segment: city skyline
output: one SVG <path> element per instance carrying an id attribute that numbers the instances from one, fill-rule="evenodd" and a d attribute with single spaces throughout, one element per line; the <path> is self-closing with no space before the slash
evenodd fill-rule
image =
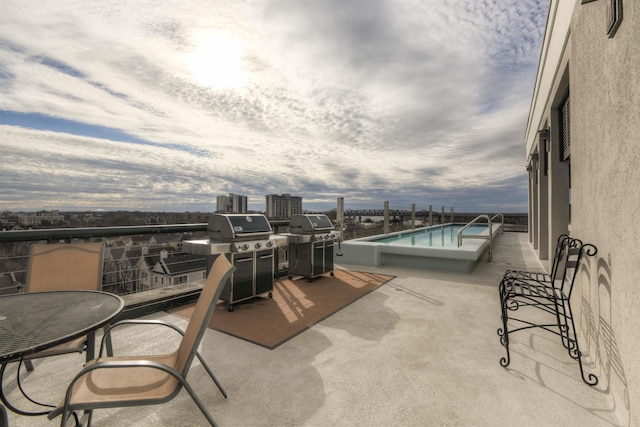
<path id="1" fill-rule="evenodd" d="M 0 150 L 4 160 L 0 175 L 0 210 L 77 210 L 214 211 L 217 195 L 231 193 L 247 195 L 249 210 L 263 210 L 265 194 L 296 194 L 304 199 L 304 210 L 319 211 L 335 209 L 337 197 L 345 197 L 345 209 L 379 208 L 388 200 L 392 209 L 452 207 L 459 211 L 527 212 L 527 176 L 524 159 L 524 135 L 549 1 L 487 1 L 469 3 L 432 1 L 219 2 L 136 2 L 134 7 L 95 1 L 27 2 L 4 0 L 0 5 Z"/>

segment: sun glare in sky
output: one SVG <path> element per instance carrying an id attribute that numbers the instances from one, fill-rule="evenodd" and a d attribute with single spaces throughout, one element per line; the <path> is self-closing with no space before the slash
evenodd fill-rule
<path id="1" fill-rule="evenodd" d="M 243 66 L 243 48 L 241 43 L 230 35 L 226 33 L 210 30 L 200 30 L 193 35 L 193 51 L 186 55 L 185 62 L 192 76 L 198 84 L 215 88 L 219 90 L 228 89 L 238 89 L 242 87 L 246 79 L 246 72 Z"/>

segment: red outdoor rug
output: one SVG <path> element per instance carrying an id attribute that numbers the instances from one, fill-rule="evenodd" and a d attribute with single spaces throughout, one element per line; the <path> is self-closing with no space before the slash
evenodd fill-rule
<path id="1" fill-rule="evenodd" d="M 321 276 L 310 282 L 301 277 L 290 279 L 283 278 L 274 282 L 273 299 L 269 298 L 265 295 L 260 297 L 234 304 L 234 311 L 229 313 L 225 302 L 219 302 L 209 325 L 214 329 L 251 342 L 269 349 L 273 349 L 387 282 L 395 276 L 342 270 L 334 270 L 335 276 Z M 170 310 L 171 313 L 189 318 L 196 304 L 189 304 Z"/>

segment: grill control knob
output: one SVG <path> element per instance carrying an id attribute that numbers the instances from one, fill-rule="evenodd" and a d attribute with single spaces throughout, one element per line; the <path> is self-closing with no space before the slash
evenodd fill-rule
<path id="1" fill-rule="evenodd" d="M 267 241 L 266 244 L 267 247 L 271 247 L 273 246 L 273 242 L 271 241 Z"/>
<path id="2" fill-rule="evenodd" d="M 239 247 L 243 250 L 245 250 L 249 249 L 249 246 L 246 242 L 245 244 L 243 244 Z"/>
<path id="3" fill-rule="evenodd" d="M 254 246 L 257 250 L 258 249 L 263 245 L 259 242 L 258 242 L 257 243 L 256 242 Z"/>

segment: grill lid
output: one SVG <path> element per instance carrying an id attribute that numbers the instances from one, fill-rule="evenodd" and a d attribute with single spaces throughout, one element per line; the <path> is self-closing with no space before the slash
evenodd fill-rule
<path id="1" fill-rule="evenodd" d="M 272 229 L 270 224 L 265 216 L 260 214 L 212 214 L 209 218 L 208 229 L 209 236 L 212 241 L 228 242 L 253 239 L 268 238 L 272 233 Z"/>
<path id="2" fill-rule="evenodd" d="M 291 217 L 289 225 L 289 231 L 293 234 L 310 234 L 333 231 L 334 227 L 329 218 L 323 214 L 310 214 L 306 215 L 300 214 L 296 214 Z"/>

